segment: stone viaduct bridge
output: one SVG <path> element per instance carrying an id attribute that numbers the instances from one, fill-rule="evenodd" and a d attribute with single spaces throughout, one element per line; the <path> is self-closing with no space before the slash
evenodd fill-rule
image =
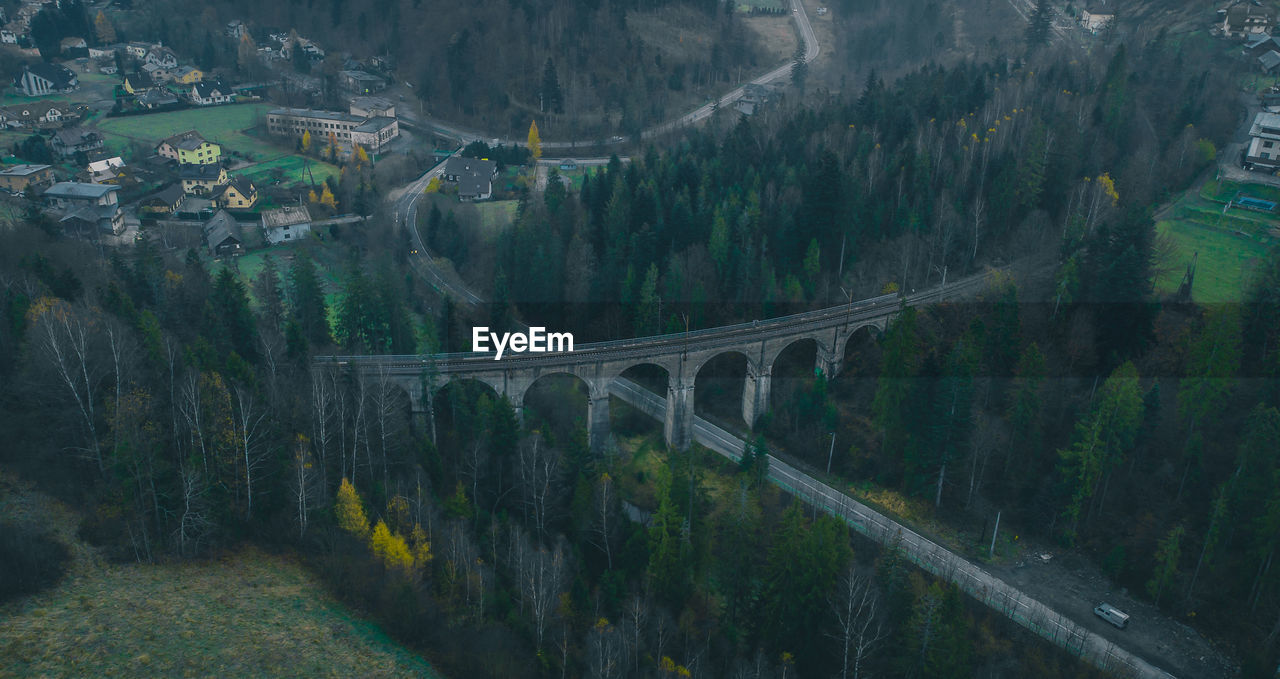
<path id="1" fill-rule="evenodd" d="M 427 355 L 329 356 L 315 357 L 314 367 L 353 368 L 364 375 L 384 375 L 406 390 L 414 412 L 425 412 L 430 403 L 427 392 L 461 380 L 478 380 L 509 399 L 517 414 L 522 416 L 525 394 L 538 379 L 554 373 L 578 376 L 588 387 L 587 429 L 591 448 L 598 450 L 608 438 L 610 385 L 631 368 L 648 363 L 665 369 L 668 377 L 664 431 L 667 444 L 684 450 L 693 440 L 695 380 L 701 368 L 714 357 L 731 352 L 744 356 L 747 367 L 741 407 L 744 422 L 750 426 L 769 408 L 772 369 L 781 352 L 796 342 L 812 340 L 817 346 L 815 369 L 832 378 L 838 373 L 848 339 L 864 327 L 883 332 L 891 319 L 905 307 L 935 303 L 981 290 L 988 278 L 984 274 L 908 295 L 891 294 L 788 316 L 701 330 L 648 337 L 576 345 L 571 352 L 537 353 L 506 353 L 501 360 L 494 360 L 494 354 L 473 352 Z"/>

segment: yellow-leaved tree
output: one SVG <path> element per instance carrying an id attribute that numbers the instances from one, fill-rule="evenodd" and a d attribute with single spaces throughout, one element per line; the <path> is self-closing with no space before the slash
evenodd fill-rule
<path id="1" fill-rule="evenodd" d="M 326 183 L 320 196 L 319 203 L 332 209 L 336 209 L 336 201 L 334 195 Z"/>
<path id="2" fill-rule="evenodd" d="M 304 133 L 301 140 L 301 144 L 303 151 L 309 151 L 311 144 L 311 136 L 309 131 L 304 131 Z"/>
<path id="3" fill-rule="evenodd" d="M 369 157 L 365 149 L 361 145 L 356 145 L 355 149 L 356 153 L 356 157 L 359 163 L 369 163 Z"/>
<path id="4" fill-rule="evenodd" d="M 337 493 L 335 504 L 335 517 L 340 528 L 349 533 L 363 540 L 369 533 L 369 525 L 358 493 L 348 479 L 343 478 Z"/>
<path id="5" fill-rule="evenodd" d="M 534 164 L 540 159 L 542 154 L 540 137 L 537 125 L 535 119 L 531 124 L 528 134 L 527 142 Z"/>
<path id="6" fill-rule="evenodd" d="M 379 520 L 375 526 L 370 537 L 370 548 L 374 555 L 381 560 L 389 568 L 397 568 L 408 572 L 414 564 L 414 560 L 404 539 L 390 531 L 384 521 Z"/>
<path id="7" fill-rule="evenodd" d="M 319 199 L 314 189 L 309 191 L 308 198 L 311 203 L 317 203 Z"/>
<path id="8" fill-rule="evenodd" d="M 416 524 L 411 534 L 412 550 L 414 566 L 421 570 L 426 568 L 433 558 L 431 551 L 431 546 L 426 534 L 420 525 Z"/>
<path id="9" fill-rule="evenodd" d="M 116 42 L 117 38 L 116 33 L 113 26 L 102 10 L 100 10 L 94 20 L 95 31 L 100 43 L 105 45 Z"/>

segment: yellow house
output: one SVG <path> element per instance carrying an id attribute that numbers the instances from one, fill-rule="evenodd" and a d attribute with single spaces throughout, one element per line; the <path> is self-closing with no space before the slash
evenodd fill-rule
<path id="1" fill-rule="evenodd" d="M 157 154 L 164 158 L 177 161 L 181 164 L 203 165 L 208 164 L 217 164 L 220 160 L 221 151 L 219 145 L 205 140 L 196 130 L 190 130 L 166 139 L 156 146 Z"/>
<path id="2" fill-rule="evenodd" d="M 214 191 L 213 200 L 218 207 L 225 209 L 247 209 L 252 207 L 256 202 L 258 196 L 254 185 L 249 179 L 241 177 L 234 177 L 227 183 Z"/>
<path id="3" fill-rule="evenodd" d="M 179 176 L 185 193 L 202 196 L 213 195 L 220 187 L 228 183 L 228 176 L 226 170 L 216 165 L 196 165 L 184 164 L 179 167 Z"/>
<path id="4" fill-rule="evenodd" d="M 176 69 L 173 73 L 172 80 L 177 83 L 189 85 L 203 80 L 204 73 L 197 68 L 193 67 L 184 66 Z"/>

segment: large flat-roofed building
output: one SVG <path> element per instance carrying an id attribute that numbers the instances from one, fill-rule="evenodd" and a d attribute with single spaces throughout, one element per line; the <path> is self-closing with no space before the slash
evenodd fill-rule
<path id="1" fill-rule="evenodd" d="M 371 117 L 355 115 L 350 113 L 306 109 L 281 108 L 270 111 L 267 116 L 268 130 L 271 134 L 301 139 L 309 131 L 312 145 L 328 144 L 331 132 L 340 148 L 350 151 L 357 144 L 371 152 L 376 152 L 398 136 L 398 123 L 395 118 L 380 116 Z"/>

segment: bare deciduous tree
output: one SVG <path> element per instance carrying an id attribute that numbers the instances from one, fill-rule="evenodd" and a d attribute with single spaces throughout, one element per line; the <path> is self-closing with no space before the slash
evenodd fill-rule
<path id="1" fill-rule="evenodd" d="M 841 679 L 862 679 L 869 676 L 862 667 L 875 648 L 887 635 L 878 614 L 878 594 L 871 580 L 854 567 L 850 568 L 841 579 L 837 594 L 829 600 L 837 624 L 829 635 L 841 645 Z"/>

